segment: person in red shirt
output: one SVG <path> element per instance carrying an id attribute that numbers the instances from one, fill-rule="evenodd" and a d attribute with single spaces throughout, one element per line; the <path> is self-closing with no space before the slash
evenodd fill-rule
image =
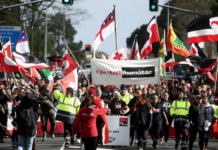
<path id="1" fill-rule="evenodd" d="M 74 136 L 76 133 L 80 122 L 82 123 L 81 132 L 81 136 L 85 146 L 85 150 L 96 150 L 97 146 L 96 148 L 98 137 L 98 133 L 96 124 L 96 120 L 99 115 L 106 114 L 107 110 L 108 112 L 108 108 L 107 104 L 104 108 L 104 109 L 95 108 L 92 104 L 93 102 L 92 98 L 88 97 L 84 99 L 85 103 L 85 108 L 84 106 L 81 110 L 80 108 L 78 115 L 74 124 L 73 127 L 72 135 Z"/>

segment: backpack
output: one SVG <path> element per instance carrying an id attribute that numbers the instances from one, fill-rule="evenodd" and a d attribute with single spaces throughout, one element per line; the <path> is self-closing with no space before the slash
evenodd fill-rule
<path id="1" fill-rule="evenodd" d="M 38 119 L 36 112 L 35 114 L 32 107 L 28 109 L 22 109 L 19 111 L 20 121 L 19 123 L 23 126 L 29 129 L 34 129 L 36 127 L 37 121 L 37 117 Z"/>

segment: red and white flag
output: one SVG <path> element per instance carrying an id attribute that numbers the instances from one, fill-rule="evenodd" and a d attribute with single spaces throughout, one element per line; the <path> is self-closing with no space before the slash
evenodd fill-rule
<path id="1" fill-rule="evenodd" d="M 35 83 L 36 81 L 29 73 L 28 71 L 23 68 L 19 68 L 17 64 L 11 59 L 4 54 L 5 53 L 0 53 L 0 61 L 1 67 L 3 72 L 20 72 L 25 74 L 28 79 L 29 79 L 31 83 Z"/>
<path id="2" fill-rule="evenodd" d="M 98 32 L 94 40 L 93 45 L 93 56 L 95 59 L 95 52 L 102 41 L 103 42 L 115 29 L 115 11 L 113 10 L 107 17 L 102 24 L 99 31 Z"/>
<path id="3" fill-rule="evenodd" d="M 106 56 L 102 54 L 102 59 L 115 60 L 128 60 L 127 54 L 124 46 L 123 48 L 122 48 L 117 51 L 106 57 Z"/>
<path id="4" fill-rule="evenodd" d="M 71 58 L 69 54 L 67 49 L 66 49 L 63 55 L 62 63 L 63 67 L 62 72 L 63 70 L 63 77 L 68 75 L 70 73 L 75 69 L 78 67 L 79 67 Z"/>
<path id="5" fill-rule="evenodd" d="M 152 50 L 152 44 L 157 42 L 159 41 L 159 37 L 158 28 L 156 16 L 154 16 L 149 23 L 143 36 L 142 42 L 141 43 L 139 47 L 141 56 L 141 59 L 144 59 Z"/>
<path id="6" fill-rule="evenodd" d="M 66 88 L 70 87 L 74 89 L 76 91 L 78 88 L 78 84 L 77 86 L 78 80 L 78 78 L 77 69 L 75 69 L 72 71 L 66 76 L 61 80 L 61 83 L 64 94 L 66 94 Z"/>
<path id="7" fill-rule="evenodd" d="M 30 68 L 30 71 L 32 76 L 37 78 L 40 79 L 41 79 L 41 76 L 35 68 Z"/>
<path id="8" fill-rule="evenodd" d="M 4 54 L 7 56 L 11 59 L 12 59 L 11 46 L 10 38 L 8 38 L 8 40 L 3 44 L 3 48 L 2 51 L 4 51 Z"/>
<path id="9" fill-rule="evenodd" d="M 137 37 L 136 35 L 133 43 L 131 54 L 130 56 L 130 60 L 140 60 L 139 48 L 138 47 Z"/>

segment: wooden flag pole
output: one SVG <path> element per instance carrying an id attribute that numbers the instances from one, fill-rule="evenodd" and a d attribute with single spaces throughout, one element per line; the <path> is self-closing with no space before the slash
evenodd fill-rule
<path id="1" fill-rule="evenodd" d="M 84 76 L 87 80 L 88 84 L 89 82 L 89 81 L 87 77 L 85 75 L 83 71 L 83 70 L 79 64 L 77 60 L 74 56 L 70 49 L 69 48 L 65 42 L 65 44 L 67 49 L 70 53 L 73 58 L 73 59 L 80 68 Z"/>
<path id="2" fill-rule="evenodd" d="M 116 5 L 114 5 L 114 7 L 115 19 L 114 23 L 115 27 L 115 39 L 116 47 L 116 51 L 118 51 L 118 44 L 117 37 L 117 33 L 116 20 Z"/>

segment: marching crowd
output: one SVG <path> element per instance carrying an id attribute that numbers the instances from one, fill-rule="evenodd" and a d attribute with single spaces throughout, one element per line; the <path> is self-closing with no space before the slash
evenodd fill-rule
<path id="1" fill-rule="evenodd" d="M 199 139 L 199 144 L 200 150 L 207 150 L 210 131 L 214 123 L 218 123 L 218 101 L 215 100 L 218 95 L 218 90 L 213 81 L 202 75 L 198 80 L 194 81 L 187 75 L 182 79 L 173 82 L 165 81 L 158 85 L 127 85 L 123 84 L 119 86 L 95 85 L 91 84 L 88 78 L 79 76 L 78 89 L 76 92 L 70 87 L 66 89 L 66 94 L 63 93 L 60 78 L 55 77 L 55 85 L 51 93 L 48 82 L 44 79 L 37 79 L 37 83 L 25 87 L 23 79 L 18 79 L 14 80 L 13 76 L 9 76 L 6 83 L 1 82 L 0 89 L 0 143 L 4 143 L 4 138 L 7 128 L 7 122 L 8 108 L 7 101 L 13 100 L 12 113 L 13 119 L 12 123 L 14 127 L 12 138 L 18 139 L 17 150 L 30 150 L 35 149 L 36 145 L 37 123 L 38 118 L 41 117 L 43 134 L 42 141 L 46 141 L 47 121 L 49 119 L 51 126 L 51 136 L 54 140 L 55 134 L 56 120 L 63 122 L 64 130 L 65 147 L 68 147 L 74 143 L 74 137 L 80 139 L 86 150 L 96 150 L 98 144 L 102 144 L 102 127 L 108 124 L 106 115 L 113 115 L 130 116 L 130 147 L 137 141 L 137 145 L 140 150 L 145 150 L 149 132 L 153 143 L 153 148 L 158 150 L 158 145 L 164 143 L 168 147 L 169 129 L 172 123 L 176 129 L 175 138 L 175 149 L 178 149 L 180 142 L 180 135 L 182 132 L 181 145 L 181 150 L 192 150 L 193 144 L 197 136 Z M 188 128 L 190 128 L 190 136 L 188 139 Z"/>

